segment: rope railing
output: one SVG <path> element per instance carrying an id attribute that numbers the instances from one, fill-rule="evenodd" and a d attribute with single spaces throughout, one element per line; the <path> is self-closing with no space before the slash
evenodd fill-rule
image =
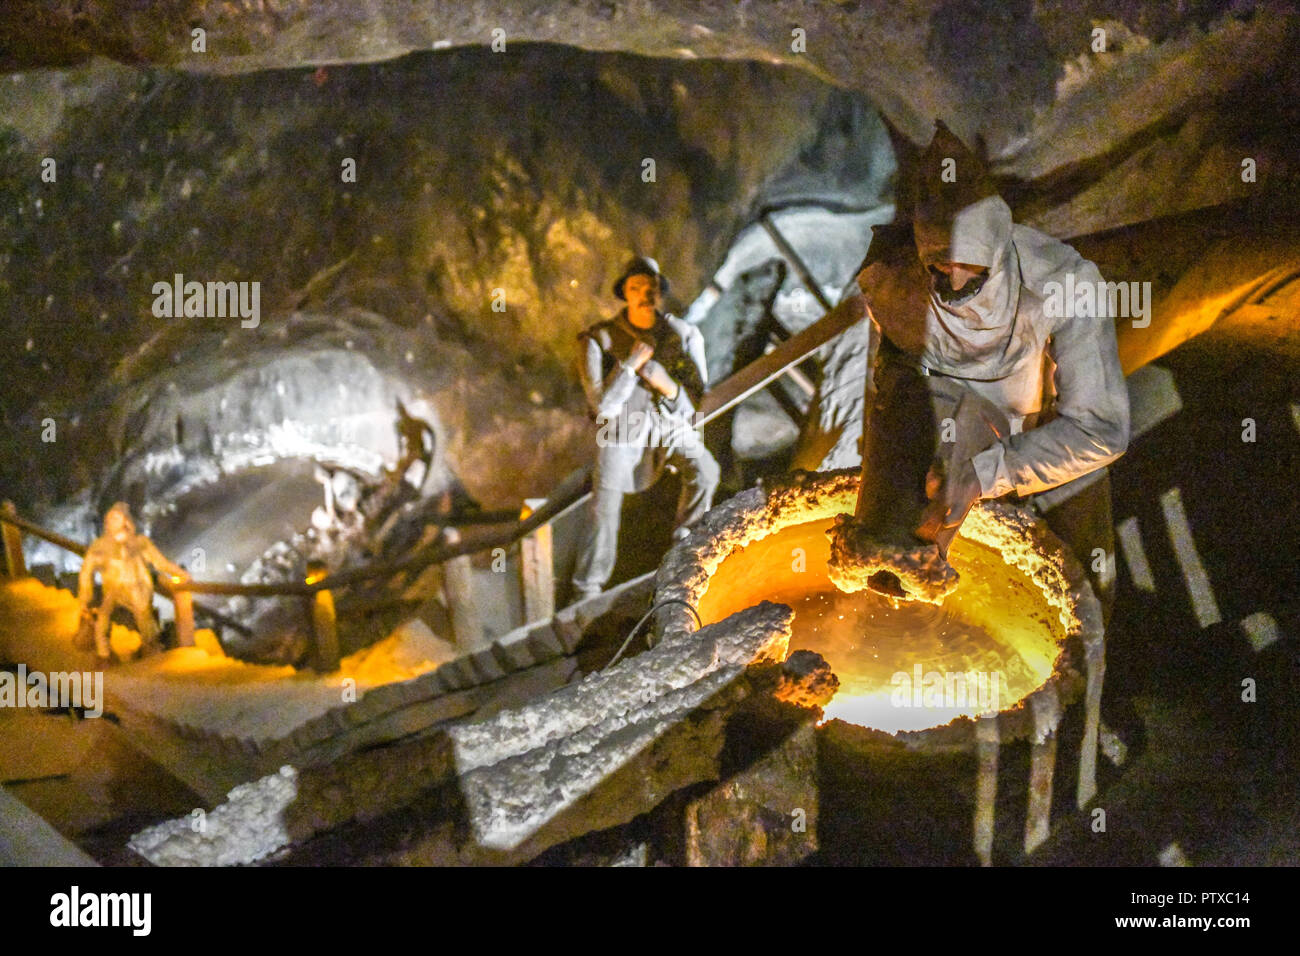
<path id="1" fill-rule="evenodd" d="M 256 598 L 296 598 L 306 603 L 313 633 L 317 669 L 334 670 L 338 664 L 337 614 L 331 592 L 354 585 L 390 578 L 400 572 L 417 570 L 494 548 L 512 546 L 547 523 L 584 496 L 590 486 L 590 469 L 582 468 L 570 473 L 540 507 L 505 528 L 481 530 L 486 524 L 474 523 L 457 528 L 444 528 L 439 541 L 401 559 L 376 563 L 301 582 L 258 583 L 210 582 L 159 576 L 159 590 L 174 602 L 178 643 L 182 646 L 193 646 L 195 612 L 249 636 L 253 631 L 228 615 L 191 601 L 193 593 Z M 84 558 L 87 546 L 20 516 L 11 501 L 0 506 L 0 529 L 9 577 L 17 579 L 27 575 L 20 535 L 29 534 Z"/>
<path id="2" fill-rule="evenodd" d="M 283 596 L 309 597 L 321 591 L 335 589 L 391 576 L 399 572 L 417 570 L 461 556 L 515 544 L 581 499 L 589 489 L 591 469 L 582 467 L 565 477 L 541 507 L 505 528 L 482 524 L 468 525 L 456 530 L 455 540 L 441 540 L 403 558 L 340 571 L 313 582 L 248 583 L 187 580 L 175 584 L 176 589 L 201 594 L 257 598 Z M 786 371 L 859 318 L 847 309 L 836 307 L 816 322 L 759 359 L 725 379 L 704 397 L 695 424 L 707 424 Z M 86 546 L 42 527 L 11 512 L 0 512 L 0 521 L 81 556 Z"/>
<path id="3" fill-rule="evenodd" d="M 337 635 L 332 593 L 339 589 L 390 578 L 401 572 L 415 571 L 493 549 L 516 545 L 584 498 L 590 490 L 591 468 L 583 467 L 568 474 L 538 508 L 510 523 L 496 520 L 515 513 L 491 512 L 471 516 L 459 527 L 446 527 L 436 540 L 401 558 L 364 565 L 328 574 L 312 574 L 302 582 L 253 583 L 160 579 L 160 589 L 176 603 L 178 634 L 192 638 L 192 612 L 187 623 L 180 621 L 193 594 L 254 598 L 298 598 L 310 606 L 318 645 L 336 649 L 318 661 L 320 667 L 337 666 Z M 794 368 L 811 353 L 862 318 L 845 302 L 831 309 L 816 322 L 780 343 L 771 351 L 728 377 L 705 395 L 693 423 L 700 428 Z M 20 535 L 29 534 L 83 557 L 87 546 L 18 515 L 11 502 L 0 508 L 0 525 L 10 577 L 26 576 Z M 249 628 L 213 609 L 194 605 L 193 610 L 248 635 Z"/>
<path id="4" fill-rule="evenodd" d="M 52 531 L 18 515 L 12 502 L 5 501 L 0 508 L 0 535 L 3 539 L 7 570 L 10 577 L 19 578 L 27 575 L 19 532 L 29 534 L 84 558 L 87 546 L 68 537 Z M 193 605 L 191 613 L 196 612 L 224 626 L 229 627 L 246 635 L 251 635 L 252 630 L 237 620 L 212 608 L 200 604 Z M 160 582 L 162 592 L 174 602 L 178 602 L 176 582 L 163 578 Z M 182 639 L 187 640 L 192 635 L 182 634 Z M 182 610 L 178 612 L 178 618 L 183 614 Z M 179 626 L 184 627 L 183 621 Z"/>
<path id="5" fill-rule="evenodd" d="M 312 582 L 244 583 L 189 580 L 165 583 L 170 590 L 226 596 L 263 597 L 292 596 L 309 597 L 320 591 L 331 590 L 392 576 L 402 571 L 417 570 L 458 557 L 513 544 L 552 519 L 584 495 L 589 484 L 590 470 L 583 468 L 572 473 L 564 479 L 543 506 L 507 528 L 461 535 L 458 528 L 448 528 L 455 540 L 432 544 L 421 551 L 396 560 L 376 563 L 336 573 Z M 9 525 L 80 556 L 84 556 L 87 546 L 58 533 L 48 530 L 8 509 L 0 509 L 0 524 Z"/>

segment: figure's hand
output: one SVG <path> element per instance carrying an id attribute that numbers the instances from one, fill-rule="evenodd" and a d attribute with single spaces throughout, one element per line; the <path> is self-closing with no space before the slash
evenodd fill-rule
<path id="1" fill-rule="evenodd" d="M 939 543 L 946 553 L 946 546 L 965 519 L 974 503 L 982 498 L 982 487 L 972 459 L 965 459 L 951 475 L 945 475 L 941 461 L 933 464 L 927 473 L 925 481 L 925 491 L 930 503 L 923 512 L 916 533 L 921 539 Z"/>
<path id="2" fill-rule="evenodd" d="M 652 360 L 645 363 L 637 374 L 661 395 L 670 400 L 675 400 L 679 391 L 679 386 L 664 367 Z"/>
<path id="3" fill-rule="evenodd" d="M 626 364 L 635 371 L 639 372 L 646 363 L 650 360 L 654 353 L 654 350 L 652 346 L 642 341 L 638 341 L 632 350 Z"/>

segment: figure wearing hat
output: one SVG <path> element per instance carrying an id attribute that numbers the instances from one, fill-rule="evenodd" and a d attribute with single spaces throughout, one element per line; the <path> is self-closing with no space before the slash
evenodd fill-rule
<path id="1" fill-rule="evenodd" d="M 106 513 L 103 525 L 104 533 L 92 542 L 84 556 L 79 578 L 78 594 L 83 622 L 93 619 L 94 646 L 101 665 L 106 665 L 111 657 L 109 634 L 112 614 L 117 607 L 124 607 L 132 611 L 142 642 L 142 652 L 147 653 L 159 650 L 157 625 L 153 617 L 152 601 L 154 590 L 150 567 L 181 581 L 189 577 L 186 571 L 166 558 L 146 536 L 138 534 L 126 503 L 117 501 Z M 102 602 L 96 611 L 91 609 L 95 572 L 100 573 L 102 584 Z"/>
<path id="2" fill-rule="evenodd" d="M 593 326 L 580 334 L 580 375 L 598 431 L 591 509 L 573 581 L 579 598 L 599 593 L 608 581 L 615 564 L 623 494 L 647 490 L 670 463 L 681 475 L 683 484 L 676 515 L 675 529 L 680 536 L 710 508 L 721 471 L 693 425 L 694 413 L 705 390 L 707 370 L 703 339 L 696 327 L 659 309 L 668 284 L 654 259 L 634 257 L 614 284 L 613 293 L 627 304 L 616 316 Z"/>
<path id="3" fill-rule="evenodd" d="M 1062 310 L 1049 306 L 1051 283 L 1080 287 L 1102 282 L 1098 269 L 1069 246 L 1041 232 L 1012 222 L 1010 209 L 989 181 L 978 157 L 941 123 L 921 159 L 912 221 L 875 227 L 871 248 L 858 278 L 863 313 L 870 320 L 864 458 L 875 456 L 872 468 L 886 471 L 907 453 L 905 443 L 879 438 L 882 422 L 894 418 L 888 403 L 948 390 L 979 421 L 984 431 L 970 451 L 948 457 L 917 481 L 921 515 L 912 540 L 938 543 L 943 555 L 975 501 L 1013 495 L 1028 501 L 1087 568 L 1108 619 L 1113 597 L 1110 574 L 1096 571 L 1095 548 L 1114 554 L 1106 466 L 1125 452 L 1129 436 L 1129 402 L 1117 350 L 1114 322 L 1104 295 L 1083 310 Z M 855 521 L 868 520 L 865 488 Z M 836 531 L 848 545 L 853 522 Z"/>

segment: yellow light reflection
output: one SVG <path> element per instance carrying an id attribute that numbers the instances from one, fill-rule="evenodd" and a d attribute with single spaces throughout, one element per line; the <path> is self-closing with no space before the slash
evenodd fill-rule
<path id="1" fill-rule="evenodd" d="M 720 565 L 698 607 L 706 625 L 765 599 L 788 604 L 795 610 L 790 650 L 807 649 L 821 653 L 840 680 L 840 690 L 825 709 L 826 719 L 838 718 L 893 733 L 941 726 L 958 717 L 997 712 L 1024 698 L 1049 678 L 1066 633 L 1059 613 L 1025 573 L 1006 564 L 995 549 L 958 537 L 949 556 L 962 581 L 941 605 L 905 601 L 896 603 L 873 592 L 839 592 L 826 575 L 828 519 L 790 526 L 729 555 Z"/>

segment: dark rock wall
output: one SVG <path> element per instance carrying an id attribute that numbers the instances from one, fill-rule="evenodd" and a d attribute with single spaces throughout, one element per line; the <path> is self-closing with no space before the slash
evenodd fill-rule
<path id="1" fill-rule="evenodd" d="M 923 144 L 939 117 L 968 142 L 981 142 L 1007 184 L 1024 186 L 1020 196 L 1050 230 L 1075 235 L 1219 202 L 1247 191 L 1237 174 L 1242 157 L 1252 157 L 1275 179 L 1295 176 L 1294 137 L 1284 124 L 1268 131 L 1255 119 L 1275 113 L 1295 119 L 1297 14 L 1288 0 L 1206 0 L 1153 4 L 1135 0 L 908 0 L 904 2 L 669 0 L 648 4 L 609 0 L 524 4 L 511 0 L 236 0 L 181 0 L 143 5 L 122 0 L 15 0 L 0 10 L 0 33 L 16 39 L 0 49 L 0 67 L 66 66 L 96 53 L 124 62 L 174 65 L 191 71 L 222 73 L 388 59 L 413 50 L 440 50 L 505 41 L 504 60 L 529 40 L 679 59 L 712 58 L 784 63 L 868 96 L 906 140 Z M 195 52 L 194 28 L 205 30 L 203 52 Z"/>
<path id="2" fill-rule="evenodd" d="M 21 503 L 67 495 L 111 470 L 125 458 L 162 462 L 169 454 L 173 419 L 183 414 L 188 438 L 231 428 L 229 408 L 205 414 L 197 395 L 242 359 L 262 367 L 293 353 L 355 348 L 380 370 L 390 393 L 421 395 L 435 408 L 446 470 L 488 507 L 515 507 L 521 494 L 541 494 L 590 455 L 585 409 L 573 370 L 576 333 L 617 306 L 608 289 L 630 248 L 656 255 L 673 281 L 679 312 L 718 266 L 735 234 L 768 202 L 857 196 L 885 185 L 860 153 L 889 147 L 877 131 L 861 145 L 856 134 L 875 118 L 868 103 L 799 71 L 753 63 L 667 61 L 522 44 L 505 57 L 480 48 L 416 54 L 388 63 L 213 76 L 96 62 L 70 71 L 32 71 L 0 80 L 0 291 L 4 483 Z M 187 279 L 260 282 L 261 324 L 245 330 L 238 319 L 156 318 L 152 286 L 179 273 Z M 279 427 L 322 435 L 339 410 L 310 396 L 336 392 L 347 356 L 266 380 L 305 398 L 296 403 L 252 396 L 245 431 Z M 392 460 L 392 436 L 375 433 L 365 450 Z M 55 183 L 40 180 L 44 157 L 57 160 Z M 352 312 L 383 320 L 358 334 Z M 44 419 L 56 421 L 57 441 L 39 441 Z M 342 181 L 343 160 L 356 161 L 356 183 Z"/>

